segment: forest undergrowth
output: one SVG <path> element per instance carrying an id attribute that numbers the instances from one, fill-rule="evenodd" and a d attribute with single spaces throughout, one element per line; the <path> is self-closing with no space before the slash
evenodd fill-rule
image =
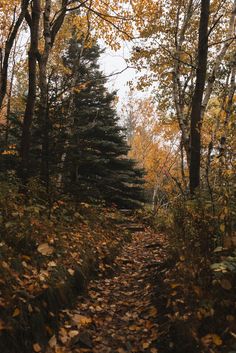
<path id="1" fill-rule="evenodd" d="M 236 255 L 234 246 L 230 245 L 232 238 L 223 242 L 220 232 L 219 221 L 208 210 L 207 204 L 200 199 L 173 201 L 169 208 L 161 207 L 155 215 L 148 213 L 144 217 L 146 224 L 152 225 L 158 231 L 167 235 L 168 241 L 167 261 L 157 266 L 157 281 L 159 285 L 159 294 L 157 298 L 158 305 L 162 308 L 163 312 L 160 316 L 161 324 L 164 328 L 159 338 L 165 352 L 222 352 L 233 353 L 236 348 L 235 332 L 236 324 L 235 288 L 236 278 Z"/>
<path id="2" fill-rule="evenodd" d="M 109 274 L 112 270 L 112 262 L 124 242 L 130 240 L 130 233 L 121 225 L 127 220 L 117 209 L 100 206 L 93 206 L 86 203 L 76 205 L 65 200 L 56 200 L 49 209 L 48 204 L 39 199 L 31 198 L 30 193 L 36 194 L 33 184 L 26 198 L 25 194 L 21 194 L 12 186 L 6 185 L 5 193 L 2 188 L 1 199 L 2 211 L 1 218 L 0 269 L 1 278 L 0 283 L 0 348 L 1 352 L 27 352 L 33 352 L 32 342 L 41 342 L 45 343 L 57 327 L 57 318 L 59 310 L 72 305 L 79 292 L 84 291 L 90 278 L 97 276 L 99 272 Z"/>

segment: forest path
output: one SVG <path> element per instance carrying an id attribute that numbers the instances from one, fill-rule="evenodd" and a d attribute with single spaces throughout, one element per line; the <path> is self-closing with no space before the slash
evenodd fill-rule
<path id="1" fill-rule="evenodd" d="M 58 339 L 54 336 L 50 341 L 47 353 L 55 352 L 59 353 L 63 352 L 74 353 L 82 352 L 101 353 L 111 353 L 144 352 L 157 353 L 156 342 L 158 337 L 157 310 L 153 303 L 156 292 L 154 278 L 154 265 L 162 260 L 163 254 L 161 245 L 163 241 L 162 236 L 148 231 L 142 232 L 138 232 L 133 235 L 132 242 L 125 245 L 120 255 L 116 258 L 115 263 L 116 268 L 115 275 L 111 278 L 102 278 L 91 281 L 88 288 L 88 296 L 79 298 L 79 303 L 75 309 L 71 311 L 64 310 L 63 314 L 66 318 L 59 332 Z"/>

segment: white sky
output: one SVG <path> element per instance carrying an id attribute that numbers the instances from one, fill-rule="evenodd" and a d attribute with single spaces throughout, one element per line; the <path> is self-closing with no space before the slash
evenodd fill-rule
<path id="1" fill-rule="evenodd" d="M 106 50 L 102 56 L 101 55 L 100 63 L 102 71 L 104 72 L 106 76 L 119 72 L 126 68 L 127 68 L 128 64 L 126 60 L 128 60 L 129 56 L 129 47 L 124 44 L 120 50 L 116 52 L 110 49 L 111 48 L 106 48 Z M 110 77 L 108 77 L 108 86 L 110 90 L 116 90 L 119 97 L 120 103 L 125 99 L 129 90 L 128 81 L 135 79 L 135 74 L 137 70 L 130 68 L 121 73 Z"/>
<path id="2" fill-rule="evenodd" d="M 112 75 L 112 74 L 121 72 L 122 70 L 127 68 L 127 66 L 131 66 L 128 61 L 132 47 L 130 43 L 122 42 L 122 48 L 116 52 L 107 47 L 103 55 L 101 56 L 100 63 L 102 71 L 104 72 L 106 76 Z M 126 100 L 129 91 L 129 87 L 128 82 L 133 80 L 136 81 L 139 75 L 136 69 L 132 68 L 128 68 L 128 69 L 121 73 L 110 77 L 108 77 L 108 86 L 109 90 L 117 90 L 117 94 L 119 98 L 118 111 Z M 135 95 L 139 97 L 142 96 L 147 95 L 147 93 L 138 91 Z"/>

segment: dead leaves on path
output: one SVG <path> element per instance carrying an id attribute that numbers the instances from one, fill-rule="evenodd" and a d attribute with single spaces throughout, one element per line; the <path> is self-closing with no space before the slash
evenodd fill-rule
<path id="1" fill-rule="evenodd" d="M 160 257 L 160 250 L 154 247 L 146 248 L 147 243 L 154 243 L 156 235 L 147 233 L 138 233 L 131 244 L 126 244 L 122 253 L 116 260 L 117 275 L 112 278 L 100 279 L 92 281 L 88 289 L 88 298 L 80 298 L 77 308 L 73 311 L 63 311 L 62 316 L 64 321 L 61 327 L 55 345 L 55 337 L 52 337 L 49 343 L 49 349 L 47 352 L 59 353 L 63 352 L 70 353 L 82 352 L 103 353 L 120 353 L 133 352 L 139 353 L 143 352 L 154 353 L 158 353 L 156 346 L 156 342 L 158 339 L 158 327 L 157 320 L 158 310 L 152 303 L 152 297 L 154 290 L 153 284 L 150 280 L 151 272 L 147 265 L 159 261 Z"/>

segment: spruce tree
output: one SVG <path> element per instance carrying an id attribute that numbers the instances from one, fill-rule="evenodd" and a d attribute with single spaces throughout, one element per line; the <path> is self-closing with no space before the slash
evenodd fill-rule
<path id="1" fill-rule="evenodd" d="M 65 190 L 75 196 L 78 200 L 89 201 L 94 201 L 103 200 L 108 204 L 115 204 L 120 207 L 140 207 L 143 200 L 143 192 L 142 188 L 143 180 L 143 171 L 137 168 L 135 162 L 127 157 L 129 149 L 125 139 L 125 134 L 123 129 L 119 125 L 119 119 L 114 107 L 116 96 L 115 92 L 109 93 L 105 86 L 106 80 L 102 72 L 100 71 L 98 61 L 102 51 L 96 43 L 91 47 L 82 49 L 82 42 L 73 37 L 69 44 L 68 50 L 64 59 L 64 64 L 70 73 L 71 77 L 71 81 L 75 87 L 71 91 L 73 96 L 68 99 L 72 105 L 70 119 L 71 125 L 68 135 L 68 145 L 66 149 L 66 157 L 64 165 L 64 180 Z M 64 79 L 68 83 L 68 77 Z"/>

